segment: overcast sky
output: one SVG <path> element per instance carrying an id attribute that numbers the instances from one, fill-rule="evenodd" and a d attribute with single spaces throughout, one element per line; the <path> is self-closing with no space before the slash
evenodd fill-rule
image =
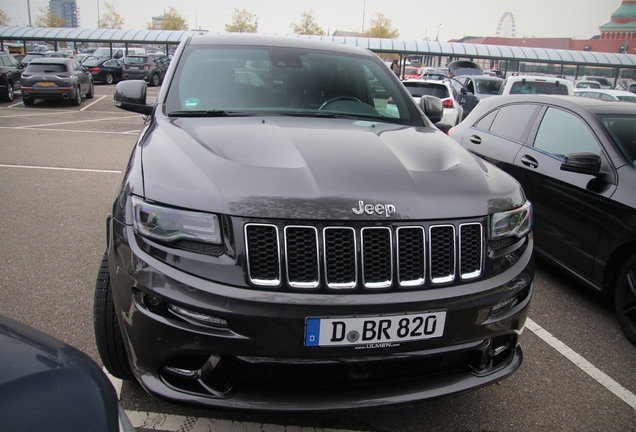
<path id="1" fill-rule="evenodd" d="M 106 12 L 105 3 L 111 4 L 124 19 L 124 29 L 144 29 L 154 16 L 159 16 L 173 5 L 187 20 L 190 28 L 199 28 L 223 32 L 225 24 L 231 23 L 234 8 L 244 9 L 258 17 L 258 33 L 291 33 L 290 23 L 300 23 L 302 12 L 313 11 L 316 22 L 325 32 L 332 34 L 335 30 L 348 31 L 361 31 L 363 27 L 368 30 L 373 13 L 383 13 L 400 33 L 399 39 L 435 39 L 439 30 L 439 40 L 445 41 L 466 36 L 495 36 L 502 15 L 508 12 L 513 16 L 518 37 L 568 37 L 578 39 L 588 39 L 600 33 L 598 27 L 610 21 L 610 15 L 621 6 L 621 0 L 403 0 L 237 0 L 231 1 L 199 0 L 76 0 L 80 11 L 80 23 L 82 28 L 97 28 L 98 4 L 101 15 Z M 12 25 L 29 25 L 27 3 L 30 2 L 32 24 L 40 13 L 40 9 L 48 6 L 48 0 L 0 0 L 0 8 L 10 17 Z M 511 21 L 507 16 L 503 23 L 503 32 L 510 31 Z"/>

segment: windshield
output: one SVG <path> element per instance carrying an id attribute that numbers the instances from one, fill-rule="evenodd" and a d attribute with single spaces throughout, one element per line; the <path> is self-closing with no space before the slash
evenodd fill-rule
<path id="1" fill-rule="evenodd" d="M 30 73 L 52 73 L 67 72 L 66 64 L 62 64 L 56 63 L 57 64 L 36 63 L 30 62 L 25 71 L 25 72 Z"/>
<path id="2" fill-rule="evenodd" d="M 611 86 L 611 85 L 608 79 L 599 77 L 590 77 L 589 80 L 595 81 L 599 83 L 604 86 Z"/>
<path id="3" fill-rule="evenodd" d="M 180 59 L 173 82 L 168 91 L 166 107 L 166 115 L 181 115 L 224 112 L 259 113 L 312 116 L 346 116 L 389 120 L 393 122 L 423 126 L 421 114 L 398 80 L 379 58 L 291 48 L 271 47 L 248 47 L 188 46 Z"/>
<path id="4" fill-rule="evenodd" d="M 568 95 L 568 90 L 566 86 L 562 85 L 557 85 L 553 82 L 520 81 L 514 83 L 510 91 L 510 94 L 545 94 Z"/>
<path id="5" fill-rule="evenodd" d="M 480 94 L 484 94 L 497 95 L 502 84 L 504 80 L 482 80 L 476 79 L 475 81 L 477 88 L 477 92 Z"/>
<path id="6" fill-rule="evenodd" d="M 447 87 L 443 85 L 439 84 L 428 83 L 422 82 L 403 82 L 404 85 L 413 97 L 421 97 L 425 95 L 435 96 L 441 99 L 448 98 L 449 94 Z"/>
<path id="7" fill-rule="evenodd" d="M 109 48 L 100 48 L 96 50 L 91 54 L 95 57 L 109 57 L 111 56 L 111 52 Z"/>
<path id="8" fill-rule="evenodd" d="M 634 166 L 636 166 L 636 116 L 609 116 L 600 116 L 603 125 L 608 131 L 618 146 L 620 150 L 630 162 Z"/>
<path id="9" fill-rule="evenodd" d="M 579 82 L 574 86 L 577 88 L 583 88 L 600 89 L 601 87 L 599 83 L 597 82 Z"/>
<path id="10" fill-rule="evenodd" d="M 144 56 L 129 56 L 125 58 L 125 63 L 130 64 L 144 64 L 148 61 L 148 57 Z"/>
<path id="11" fill-rule="evenodd" d="M 27 63 L 34 59 L 41 58 L 43 57 L 43 55 L 33 54 L 28 54 L 30 55 L 26 55 L 22 60 L 22 62 Z"/>

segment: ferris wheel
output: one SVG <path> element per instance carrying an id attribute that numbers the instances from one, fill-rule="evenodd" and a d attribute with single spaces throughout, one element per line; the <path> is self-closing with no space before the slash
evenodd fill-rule
<path id="1" fill-rule="evenodd" d="M 504 12 L 500 18 L 497 28 L 496 35 L 498 37 L 510 38 L 514 38 L 516 33 L 514 17 L 511 12 Z"/>

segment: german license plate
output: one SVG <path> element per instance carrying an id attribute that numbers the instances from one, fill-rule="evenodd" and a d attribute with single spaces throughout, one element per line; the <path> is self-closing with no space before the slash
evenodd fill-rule
<path id="1" fill-rule="evenodd" d="M 131 70 L 139 70 L 139 67 L 135 66 L 132 66 L 128 68 Z"/>
<path id="2" fill-rule="evenodd" d="M 346 346 L 361 345 L 373 343 L 396 343 L 436 338 L 443 336 L 445 324 L 446 311 L 398 315 L 367 317 L 346 317 L 306 318 L 306 333 L 305 346 Z"/>
<path id="3" fill-rule="evenodd" d="M 54 85 L 54 83 L 52 82 L 37 82 L 38 86 L 43 87 L 53 87 Z"/>

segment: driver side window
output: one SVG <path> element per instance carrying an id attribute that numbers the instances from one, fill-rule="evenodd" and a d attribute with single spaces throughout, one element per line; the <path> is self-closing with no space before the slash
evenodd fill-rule
<path id="1" fill-rule="evenodd" d="M 561 160 L 567 153 L 588 152 L 600 155 L 601 151 L 596 139 L 587 126 L 576 116 L 568 112 L 554 108 L 548 108 L 542 120 L 534 143 L 534 147 L 554 156 Z"/>

